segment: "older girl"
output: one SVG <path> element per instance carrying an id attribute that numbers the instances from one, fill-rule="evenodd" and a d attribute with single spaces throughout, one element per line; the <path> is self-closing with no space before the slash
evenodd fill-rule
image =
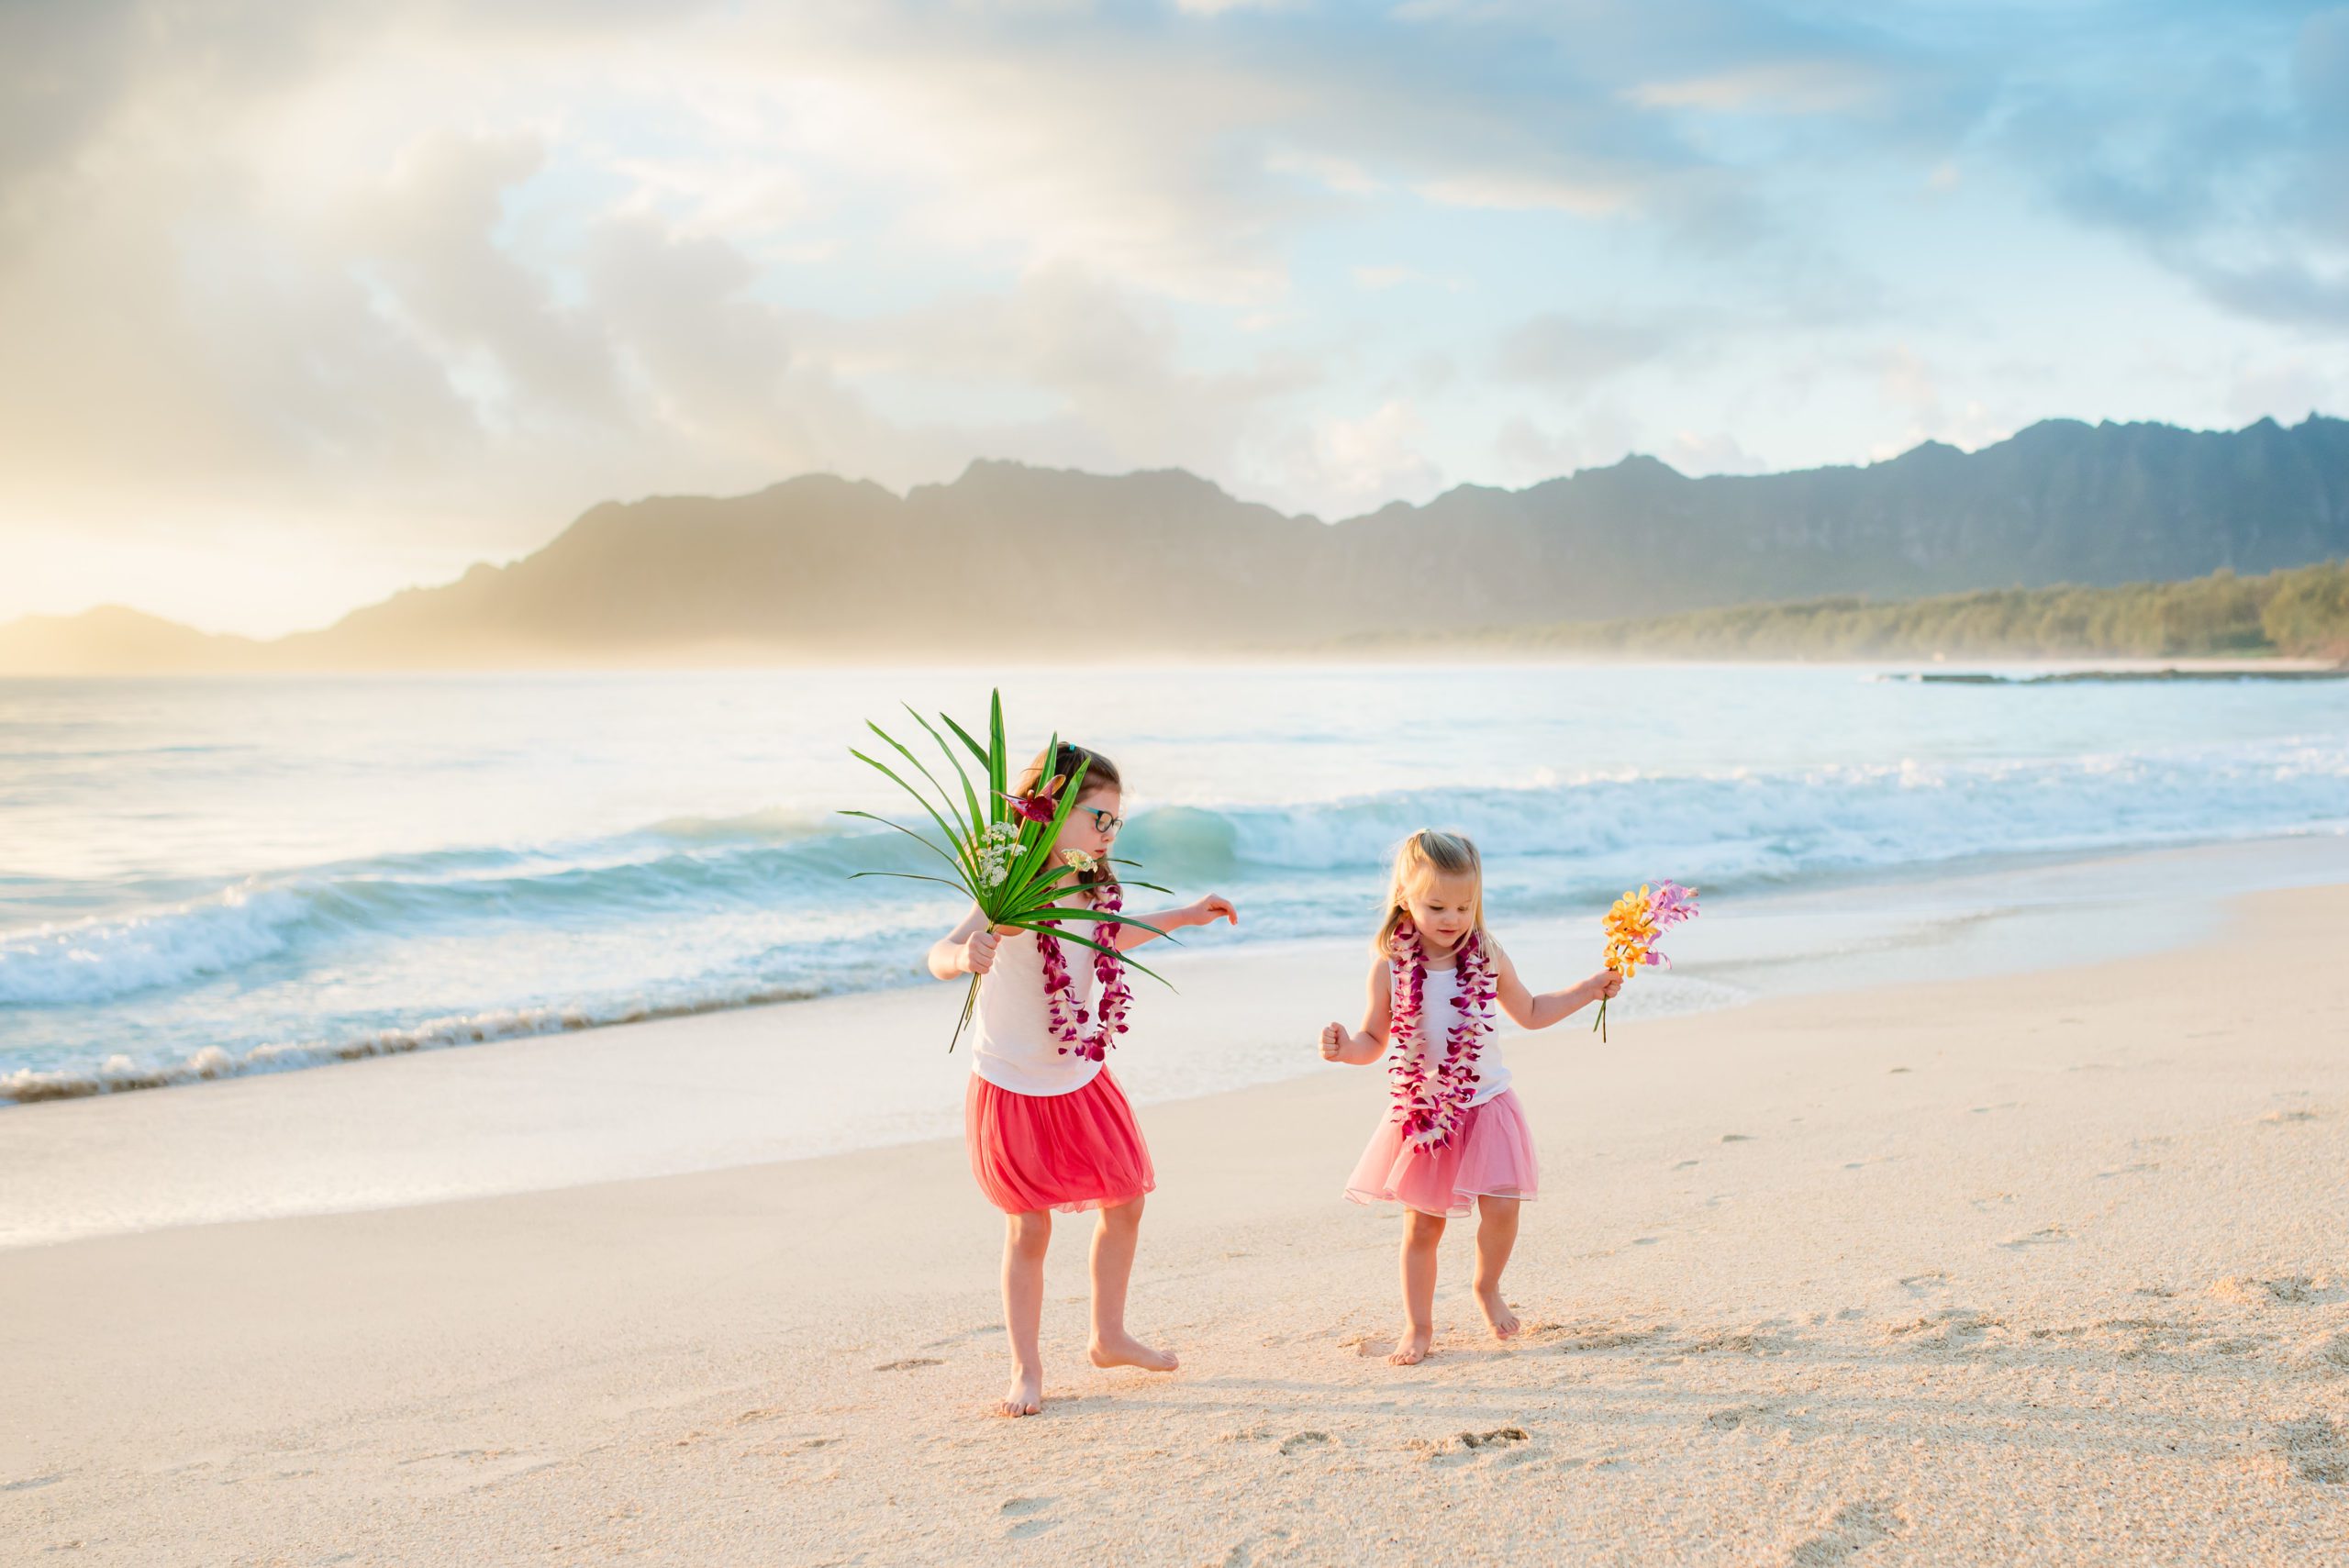
<path id="1" fill-rule="evenodd" d="M 1040 1319 L 1052 1212 L 1101 1211 L 1091 1251 L 1092 1317 L 1090 1359 L 1096 1366 L 1174 1370 L 1177 1358 L 1134 1338 L 1125 1327 L 1125 1304 L 1145 1195 L 1155 1184 L 1150 1155 L 1129 1103 L 1106 1064 L 1132 998 L 1117 959 L 1048 935 L 990 929 L 975 907 L 929 952 L 929 969 L 940 978 L 981 974 L 965 1129 L 974 1173 L 985 1196 L 1008 1216 L 1001 1290 L 1015 1372 L 996 1413 L 1012 1417 L 1038 1414 L 1041 1402 Z M 1072 866 L 1069 895 L 1106 912 L 1121 908 L 1121 891 L 1109 868 L 1108 849 L 1121 825 L 1121 777 L 1107 757 L 1065 742 L 1053 756 L 1039 755 L 1019 782 L 1021 797 L 1048 799 L 1084 766 L 1082 792 L 1053 845 L 1053 861 Z M 1187 906 L 1137 918 L 1165 931 L 1237 918 L 1230 902 L 1212 895 Z M 1083 924 L 1080 933 L 1122 952 L 1152 939 L 1140 927 Z"/>

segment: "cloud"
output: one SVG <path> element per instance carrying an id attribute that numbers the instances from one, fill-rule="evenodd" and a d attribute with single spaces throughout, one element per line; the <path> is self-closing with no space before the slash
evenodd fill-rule
<path id="1" fill-rule="evenodd" d="M 1898 439 L 1873 442 L 1869 454 L 1876 462 L 1890 458 L 1926 440 L 1940 440 L 1970 451 L 2006 439 L 2014 433 L 2015 422 L 1998 417 L 1980 399 L 1968 399 L 1954 409 L 1949 407 L 1933 370 L 1915 352 L 1905 345 L 1894 348 L 1881 358 L 1881 393 L 1885 402 L 1905 412 L 1909 422 Z"/>
<path id="2" fill-rule="evenodd" d="M 950 476 L 975 455 L 1119 469 L 1179 463 L 1277 504 L 1335 516 L 1457 476 L 1536 479 L 1651 441 L 1677 462 L 1736 465 L 1752 450 L 1842 459 L 1877 432 L 1865 413 L 1806 428 L 1775 395 L 1806 363 L 1819 410 L 1879 407 L 1889 375 L 1900 421 L 1958 439 L 2008 417 L 1935 384 L 1966 385 L 1950 341 L 2005 316 L 1991 284 L 1946 279 L 1947 233 L 1919 214 L 1964 214 L 1987 249 L 2021 228 L 2019 190 L 2168 270 L 2165 323 L 2349 327 L 2349 13 L 2254 7 L 1871 7 L 1661 0 L 1640 6 L 1474 0 L 1388 6 L 892 0 L 793 6 L 551 0 L 466 8 L 440 0 L 88 0 L 0 6 L 0 544 L 65 528 L 90 543 L 44 581 L 99 571 L 108 539 L 271 539 L 289 560 L 375 561 L 385 584 L 523 550 L 604 496 L 751 487 L 820 467 L 902 485 Z M 2284 351 L 2250 328 L 2221 353 L 2179 344 L 2216 398 L 2259 399 Z M 2117 302 L 2072 358 L 2087 362 L 2143 336 Z M 1920 368 L 1894 372 L 1861 348 L 1905 342 Z"/>
<path id="3" fill-rule="evenodd" d="M 1513 414 L 1503 420 L 1493 440 L 1493 456 L 1502 478 L 1519 484 L 1531 484 L 1589 468 L 1612 463 L 1639 447 L 1636 424 L 1617 407 L 1602 405 L 1585 411 L 1577 417 L 1548 429 L 1525 414 Z"/>
<path id="4" fill-rule="evenodd" d="M 1882 74 L 1848 60 L 1823 59 L 1764 61 L 1701 77 L 1648 83 L 1629 89 L 1624 95 L 1631 102 L 1651 108 L 1693 108 L 1717 113 L 1760 113 L 1803 115 L 1843 113 L 1875 106 L 1892 85 Z"/>
<path id="5" fill-rule="evenodd" d="M 1336 517 L 1368 510 L 1393 499 L 1426 500 L 1443 485 L 1444 470 L 1419 449 L 1427 427 L 1416 407 L 1408 401 L 1394 398 L 1360 418 L 1330 418 L 1319 421 L 1291 452 L 1289 489 L 1334 498 Z"/>
<path id="6" fill-rule="evenodd" d="M 2189 282 L 2221 307 L 2244 317 L 2339 332 L 2349 331 L 2349 6 L 2318 10 L 2281 6 L 2241 13 L 2222 41 L 2158 33 L 2121 39 L 2104 72 L 2084 81 L 2041 82 L 2017 92 L 1998 139 L 2008 156 L 2038 172 L 2053 200 L 2067 215 L 2135 240 L 2149 258 Z M 2280 39 L 2271 36 L 2279 21 L 2292 24 Z"/>
<path id="7" fill-rule="evenodd" d="M 1692 475 L 1730 474 L 1749 474 L 1765 472 L 1767 465 L 1758 456 L 1747 450 L 1732 433 L 1725 431 L 1699 432 L 1683 430 L 1675 432 L 1661 458 L 1681 473 Z"/>
<path id="8" fill-rule="evenodd" d="M 1543 384 L 1556 387 L 1581 390 L 1635 367 L 1658 360 L 1675 345 L 1675 335 L 1660 327 L 1644 323 L 1545 313 L 1521 322 L 1503 337 L 1496 354 L 1494 373 L 1504 381 Z"/>

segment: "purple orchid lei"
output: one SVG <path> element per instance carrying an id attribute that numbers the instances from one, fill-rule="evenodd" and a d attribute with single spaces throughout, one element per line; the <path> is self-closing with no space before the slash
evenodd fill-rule
<path id="1" fill-rule="evenodd" d="M 1052 932 L 1058 923 L 1040 921 L 1035 936 L 1041 961 L 1050 1030 L 1061 1042 L 1060 1054 L 1074 1054 L 1098 1062 L 1128 1027 L 1125 1018 L 1133 995 L 1124 980 L 1124 965 L 1113 954 L 1088 951 L 1099 991 L 1095 1010 L 1075 1003 L 1073 983 L 1063 945 Z M 1122 894 L 1114 880 L 1094 884 L 1090 900 L 1098 911 L 1114 915 L 1122 907 Z M 1114 947 L 1114 935 L 1101 940 Z"/>
<path id="2" fill-rule="evenodd" d="M 1427 962 L 1425 950 L 1413 925 L 1406 918 L 1390 938 L 1390 1034 L 1396 1048 L 1389 1068 L 1395 1115 L 1407 1136 L 1431 1150 L 1445 1148 L 1457 1134 L 1477 1086 L 1480 1049 L 1493 1027 L 1492 1007 L 1498 989 L 1479 932 L 1470 931 L 1457 949 L 1458 1021 L 1447 1031 L 1442 1057 L 1431 1067 L 1423 1042 Z"/>

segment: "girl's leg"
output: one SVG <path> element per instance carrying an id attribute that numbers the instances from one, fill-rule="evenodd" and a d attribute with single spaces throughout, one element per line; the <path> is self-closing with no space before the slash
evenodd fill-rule
<path id="1" fill-rule="evenodd" d="M 1002 1296 L 1007 1329 L 1015 1364 L 1014 1376 L 996 1412 L 1011 1418 L 1040 1413 L 1042 1378 L 1039 1341 L 1045 1260 L 1052 1226 L 1049 1209 L 1007 1215 L 1007 1232 L 1002 1272 Z"/>
<path id="2" fill-rule="evenodd" d="M 1143 1199 L 1138 1196 L 1127 1204 L 1102 1209 L 1092 1245 L 1090 1263 L 1093 1312 L 1090 1360 L 1098 1367 L 1134 1366 L 1155 1371 L 1172 1371 L 1177 1364 L 1174 1355 L 1140 1342 L 1126 1330 L 1124 1319 L 1130 1276 L 1136 1251 Z"/>
<path id="3" fill-rule="evenodd" d="M 1474 1287 L 1479 1305 L 1496 1338 L 1506 1340 L 1520 1331 L 1520 1321 L 1501 1296 L 1500 1281 L 1518 1235 L 1521 1200 L 1486 1195 L 1479 1197 L 1480 1223 L 1477 1235 Z"/>
<path id="4" fill-rule="evenodd" d="M 1429 1353 L 1432 1337 L 1432 1297 L 1437 1274 L 1438 1247 L 1446 1225 L 1444 1217 L 1406 1210 L 1400 1264 L 1407 1328 L 1396 1350 L 1387 1358 L 1391 1364 L 1407 1365 L 1419 1363 Z"/>

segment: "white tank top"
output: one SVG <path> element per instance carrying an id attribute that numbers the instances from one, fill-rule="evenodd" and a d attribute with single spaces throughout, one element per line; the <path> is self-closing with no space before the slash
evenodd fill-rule
<path id="1" fill-rule="evenodd" d="M 1460 991 L 1457 966 L 1450 969 L 1430 969 L 1427 974 L 1419 1033 L 1424 1039 L 1415 1044 L 1412 1054 L 1423 1060 L 1442 1061 L 1450 1032 L 1462 1019 L 1455 1005 Z M 1477 1060 L 1478 1077 L 1469 1108 L 1487 1103 L 1508 1087 L 1510 1073 L 1501 1058 L 1497 1030 L 1485 1036 Z"/>
<path id="2" fill-rule="evenodd" d="M 1072 1093 L 1091 1082 L 1104 1065 L 1075 1053 L 1050 1032 L 1041 954 L 1033 933 L 1015 931 L 1004 934 L 992 968 L 982 979 L 974 1023 L 973 1072 L 999 1088 L 1026 1095 L 1049 1096 Z M 1070 974 L 1074 1006 L 1089 1006 L 1096 984 L 1091 950 L 1065 941 L 1061 946 Z"/>

